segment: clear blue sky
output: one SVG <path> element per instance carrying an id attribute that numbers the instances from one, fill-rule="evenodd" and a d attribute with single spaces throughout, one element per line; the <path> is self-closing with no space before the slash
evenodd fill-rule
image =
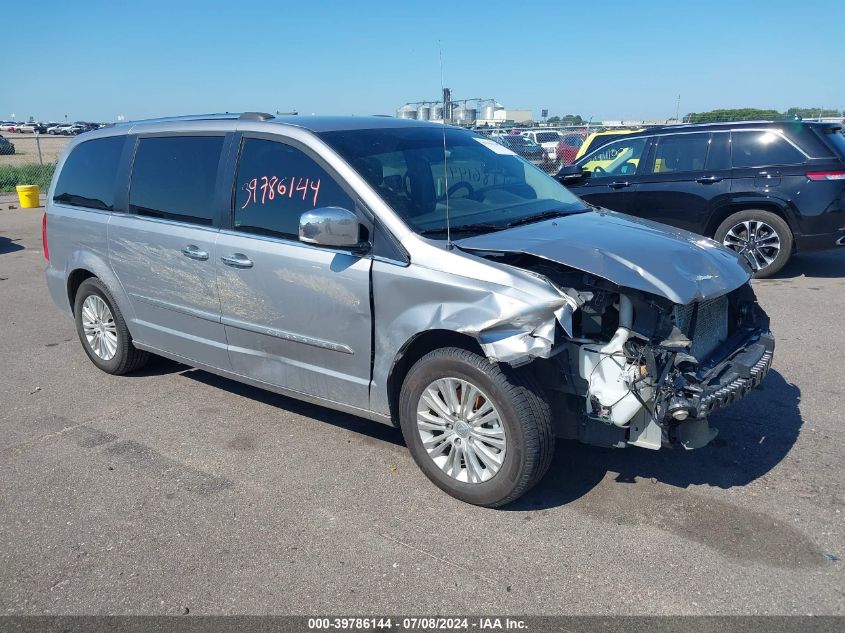
<path id="1" fill-rule="evenodd" d="M 145 0 L 137 3 L 29 0 L 18 21 L 4 20 L 0 118 L 75 119 L 111 121 L 120 113 L 130 119 L 195 112 L 294 109 L 304 114 L 358 114 L 393 113 L 403 102 L 439 98 L 438 39 L 443 43 L 445 80 L 455 97 L 493 96 L 510 108 L 549 109 L 551 115 L 572 113 L 597 119 L 658 118 L 674 115 L 676 97 L 681 94 L 681 113 L 727 107 L 787 108 L 791 106 L 821 106 L 845 109 L 845 3 L 841 0 L 650 2 L 603 0 L 598 2 L 465 0 L 446 2 L 402 0 L 362 2 L 202 2 Z"/>

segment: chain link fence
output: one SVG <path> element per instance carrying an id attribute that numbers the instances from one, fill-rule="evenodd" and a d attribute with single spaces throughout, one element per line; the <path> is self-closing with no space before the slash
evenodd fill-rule
<path id="1" fill-rule="evenodd" d="M 551 175 L 556 175 L 563 166 L 574 163 L 587 139 L 594 133 L 621 132 L 627 130 L 640 129 L 645 126 L 582 126 L 549 126 L 525 128 L 519 127 L 481 128 L 473 131 L 488 136 L 536 165 Z M 590 145 L 590 151 L 607 139 L 600 137 Z"/>
<path id="2" fill-rule="evenodd" d="M 10 133 L 3 132 L 0 136 L 0 193 L 15 192 L 16 185 L 38 185 L 43 195 L 48 189 L 60 154 L 71 137 L 40 134 Z"/>

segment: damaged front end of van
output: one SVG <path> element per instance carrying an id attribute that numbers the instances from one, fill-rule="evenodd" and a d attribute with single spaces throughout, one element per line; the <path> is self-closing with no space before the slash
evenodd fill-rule
<path id="1" fill-rule="evenodd" d="M 669 243 L 648 223 L 605 212 L 603 229 L 588 241 L 579 236 L 597 213 L 566 219 L 567 232 L 545 230 L 538 224 L 524 230 L 468 238 L 457 245 L 465 252 L 508 267 L 517 268 L 547 280 L 561 298 L 558 302 L 548 300 L 533 311 L 506 316 L 473 332 L 489 359 L 518 366 L 530 363 L 553 402 L 558 436 L 606 446 L 634 445 L 655 450 L 669 445 L 692 449 L 706 445 L 718 434 L 707 419 L 714 410 L 731 404 L 759 385 L 773 363 L 774 341 L 767 318 L 749 284 L 750 272 L 737 264 L 734 256 L 705 238 L 681 232 Z M 661 239 L 661 249 L 648 251 L 648 240 Z M 618 230 L 629 231 L 628 239 L 618 240 Z"/>

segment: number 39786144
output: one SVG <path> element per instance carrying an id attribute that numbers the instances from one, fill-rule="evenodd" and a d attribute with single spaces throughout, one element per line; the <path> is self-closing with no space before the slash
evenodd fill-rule
<path id="1" fill-rule="evenodd" d="M 252 204 L 263 204 L 278 199 L 292 199 L 301 197 L 304 202 L 309 198 L 313 207 L 317 206 L 320 186 L 321 182 L 319 178 L 315 179 L 304 177 L 294 177 L 261 176 L 253 178 L 244 184 L 243 188 L 247 193 L 246 199 L 241 208 L 245 208 Z"/>

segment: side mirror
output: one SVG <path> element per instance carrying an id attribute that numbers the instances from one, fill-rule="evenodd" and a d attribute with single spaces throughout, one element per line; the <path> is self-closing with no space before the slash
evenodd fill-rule
<path id="1" fill-rule="evenodd" d="M 555 178 L 564 184 L 568 182 L 574 182 L 582 179 L 590 172 L 585 172 L 580 165 L 574 164 L 564 165 L 555 176 Z"/>
<path id="2" fill-rule="evenodd" d="M 301 242 L 322 246 L 343 248 L 358 252 L 364 252 L 369 249 L 369 243 L 359 241 L 360 227 L 356 214 L 346 209 L 338 207 L 322 207 L 305 212 L 300 216 L 299 229 L 299 238 Z"/>

